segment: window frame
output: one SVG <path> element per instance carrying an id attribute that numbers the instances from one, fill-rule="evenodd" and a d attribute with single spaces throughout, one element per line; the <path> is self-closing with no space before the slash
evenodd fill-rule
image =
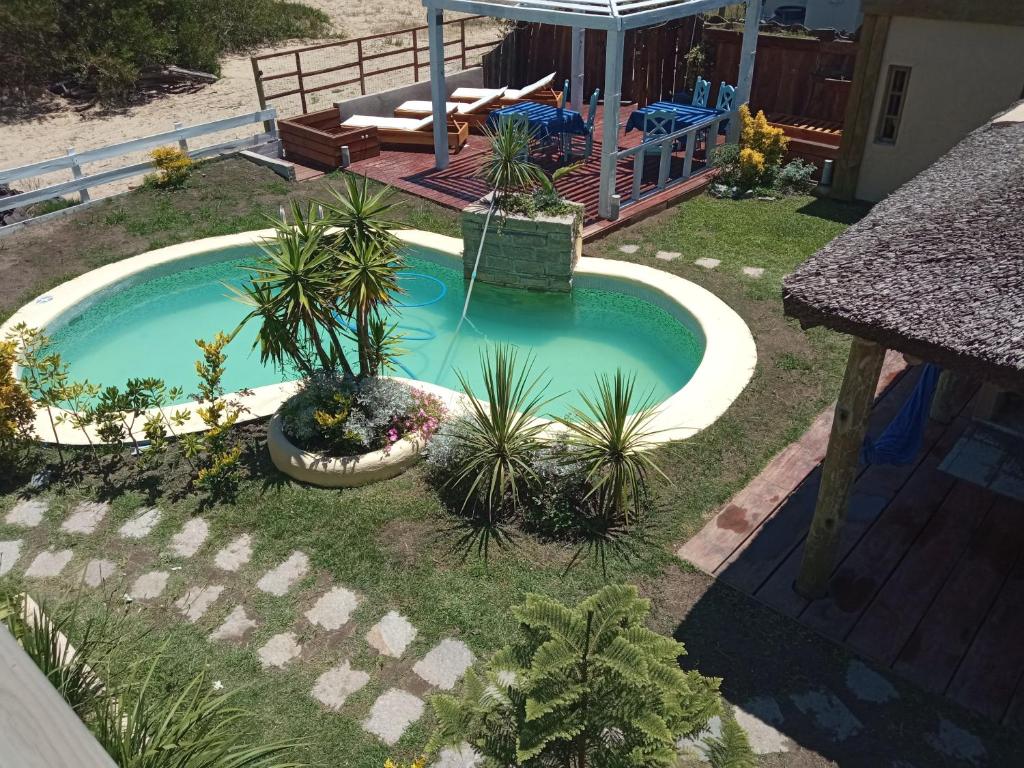
<path id="1" fill-rule="evenodd" d="M 887 71 L 885 86 L 879 108 L 878 120 L 875 128 L 874 143 L 892 146 L 898 143 L 903 113 L 904 115 L 912 70 L 911 66 L 894 64 L 890 64 Z M 903 74 L 902 86 L 899 90 L 895 90 L 896 80 L 899 74 Z M 898 105 L 894 111 L 889 108 L 894 97 L 899 97 Z M 892 136 L 886 135 L 891 125 Z"/>

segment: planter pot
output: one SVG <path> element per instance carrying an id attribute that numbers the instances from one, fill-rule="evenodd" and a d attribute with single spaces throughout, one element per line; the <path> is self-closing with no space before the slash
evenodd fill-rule
<path id="1" fill-rule="evenodd" d="M 477 278 L 480 282 L 532 290 L 567 292 L 571 290 L 573 273 L 582 252 L 582 206 L 571 202 L 577 213 L 558 216 L 539 214 L 532 218 L 516 214 L 495 214 L 491 219 L 481 253 Z M 483 231 L 490 200 L 489 195 L 464 209 L 460 218 L 464 245 L 463 261 L 465 277 L 470 279 Z"/>
<path id="2" fill-rule="evenodd" d="M 360 486 L 397 476 L 411 467 L 420 459 L 423 443 L 420 437 L 407 437 L 397 442 L 388 451 L 380 450 L 365 454 L 346 457 L 333 457 L 306 451 L 292 444 L 284 432 L 280 416 L 275 414 L 268 426 L 267 443 L 272 461 L 277 468 L 291 478 L 317 486 L 332 488 Z"/>

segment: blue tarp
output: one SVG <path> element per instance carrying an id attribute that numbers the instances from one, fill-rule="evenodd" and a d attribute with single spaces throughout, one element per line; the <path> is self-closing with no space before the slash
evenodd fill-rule
<path id="1" fill-rule="evenodd" d="M 911 463 L 917 456 L 921 448 L 923 433 L 928 421 L 932 401 L 941 368 L 932 364 L 924 364 L 919 379 L 912 393 L 899 412 L 887 426 L 880 436 L 873 440 L 869 436 L 865 439 L 861 452 L 861 461 L 866 464 L 886 464 L 903 465 Z"/>

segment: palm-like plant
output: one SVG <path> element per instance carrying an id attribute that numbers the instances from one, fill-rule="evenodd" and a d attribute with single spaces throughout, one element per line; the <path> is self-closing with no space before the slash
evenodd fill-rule
<path id="1" fill-rule="evenodd" d="M 320 203 L 324 213 L 324 222 L 341 230 L 340 234 L 351 241 L 376 242 L 384 251 L 394 249 L 396 240 L 391 231 L 400 225 L 389 218 L 389 213 L 396 204 L 393 200 L 394 190 L 388 186 L 376 192 L 371 189 L 367 178 L 348 174 L 344 175 L 344 192 L 331 189 L 332 200 Z"/>
<path id="2" fill-rule="evenodd" d="M 655 431 L 650 428 L 657 411 L 649 394 L 634 405 L 635 376 L 627 377 L 617 369 L 613 379 L 604 374 L 597 376 L 597 396 L 580 393 L 587 410 L 573 406 L 570 417 L 556 419 L 568 429 L 567 439 L 576 456 L 587 468 L 587 479 L 591 487 L 587 497 L 596 496 L 599 505 L 615 519 L 624 518 L 628 522 L 628 507 L 631 501 L 634 514 L 639 516 L 648 473 L 652 471 L 668 479 L 646 452 L 651 446 L 651 438 Z"/>
<path id="3" fill-rule="evenodd" d="M 394 249 L 374 235 L 359 236 L 351 230 L 340 241 L 336 256 L 338 275 L 336 285 L 342 310 L 353 320 L 358 351 L 360 376 L 372 376 L 378 373 L 378 361 L 373 349 L 371 327 L 381 314 L 394 303 L 394 297 L 403 291 L 399 286 L 398 275 L 403 265 L 402 259 Z"/>
<path id="4" fill-rule="evenodd" d="M 481 402 L 464 374 L 458 370 L 457 375 L 462 388 L 469 397 L 470 411 L 467 418 L 459 424 L 459 437 L 462 443 L 458 465 L 450 481 L 455 488 L 465 488 L 464 511 L 473 500 L 482 499 L 489 520 L 506 503 L 518 508 L 522 490 L 537 478 L 531 464 L 531 457 L 541 445 L 540 436 L 546 425 L 538 417 L 540 409 L 546 404 L 540 378 L 532 376 L 533 360 L 528 358 L 521 368 L 512 346 L 497 345 L 493 353 L 493 360 L 481 351 L 481 363 L 486 399 Z"/>
<path id="5" fill-rule="evenodd" d="M 496 131 L 487 131 L 487 137 L 490 143 L 490 153 L 484 160 L 478 172 L 480 176 L 496 196 L 496 204 L 500 208 L 505 198 L 511 193 L 531 190 L 538 187 L 552 192 L 552 184 L 541 167 L 529 160 L 529 147 L 532 135 L 527 125 L 512 121 L 508 121 L 499 125 Z"/>

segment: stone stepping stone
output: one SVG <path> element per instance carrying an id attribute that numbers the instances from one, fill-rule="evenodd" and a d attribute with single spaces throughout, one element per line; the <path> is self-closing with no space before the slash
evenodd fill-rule
<path id="1" fill-rule="evenodd" d="M 714 269 L 720 265 L 721 261 L 717 259 L 704 257 L 705 258 L 700 258 L 694 261 L 694 264 L 707 269 Z"/>
<path id="2" fill-rule="evenodd" d="M 61 525 L 61 529 L 67 532 L 87 535 L 93 533 L 109 511 L 110 505 L 105 502 L 81 502 L 75 506 L 70 515 Z"/>
<path id="3" fill-rule="evenodd" d="M 38 526 L 49 508 L 49 503 L 41 499 L 20 500 L 7 514 L 4 522 L 9 525 L 30 528 Z"/>
<path id="4" fill-rule="evenodd" d="M 720 738 L 722 729 L 722 719 L 717 715 L 710 718 L 705 729 L 694 735 L 682 737 L 676 741 L 677 752 L 684 757 L 696 758 L 703 761 L 708 752 L 708 740 Z"/>
<path id="5" fill-rule="evenodd" d="M 848 666 L 845 679 L 846 686 L 855 697 L 862 701 L 873 703 L 884 703 L 899 698 L 899 694 L 893 685 L 884 677 L 859 660 L 854 659 Z"/>
<path id="6" fill-rule="evenodd" d="M 461 641 L 449 638 L 443 640 L 413 666 L 413 670 L 420 678 L 434 686 L 443 690 L 451 690 L 462 676 L 475 660 L 473 655 L 469 648 Z"/>
<path id="7" fill-rule="evenodd" d="M 91 559 L 82 572 L 82 581 L 88 586 L 94 588 L 98 587 L 105 581 L 117 572 L 117 567 L 114 562 L 104 559 Z"/>
<path id="8" fill-rule="evenodd" d="M 954 759 L 957 764 L 981 765 L 986 762 L 987 752 L 981 740 L 975 735 L 943 717 L 940 717 L 937 732 L 924 734 L 925 741 L 934 749 L 941 754 Z"/>
<path id="9" fill-rule="evenodd" d="M 363 671 L 352 669 L 349 661 L 346 660 L 322 673 L 314 684 L 311 695 L 328 709 L 335 711 L 340 710 L 349 696 L 363 688 L 369 680 L 369 674 Z"/>
<path id="10" fill-rule="evenodd" d="M 362 723 L 364 730 L 376 736 L 389 746 L 393 746 L 398 741 L 409 725 L 420 718 L 424 710 L 424 702 L 414 695 L 403 690 L 393 688 L 386 691 L 372 705 L 369 715 Z"/>
<path id="11" fill-rule="evenodd" d="M 470 745 L 464 742 L 457 748 L 446 748 L 441 750 L 438 756 L 438 760 L 433 764 L 432 768 L 479 768 L 483 762 L 483 757 Z"/>
<path id="12" fill-rule="evenodd" d="M 257 588 L 266 593 L 277 596 L 283 596 L 289 591 L 291 587 L 305 576 L 309 568 L 309 561 L 307 555 L 296 550 L 289 558 L 273 569 L 267 572 L 257 583 Z"/>
<path id="13" fill-rule="evenodd" d="M 365 637 L 368 644 L 382 655 L 396 658 L 400 658 L 408 646 L 416 637 L 418 630 L 403 616 L 396 611 L 390 611 L 366 633 Z"/>
<path id="14" fill-rule="evenodd" d="M 302 649 L 294 632 L 285 632 L 273 636 L 256 652 L 264 669 L 272 667 L 281 668 L 300 655 Z"/>
<path id="15" fill-rule="evenodd" d="M 217 585 L 199 586 L 189 588 L 183 596 L 176 601 L 175 605 L 188 621 L 195 623 L 202 617 L 223 592 L 225 586 Z"/>
<path id="16" fill-rule="evenodd" d="M 336 630 L 348 623 L 351 615 L 361 601 L 357 594 L 343 587 L 335 587 L 320 597 L 311 609 L 305 614 L 310 623 L 331 631 Z"/>
<path id="17" fill-rule="evenodd" d="M 70 549 L 56 551 L 45 551 L 38 554 L 26 570 L 25 578 L 52 578 L 58 576 L 72 559 L 74 552 Z"/>
<path id="18" fill-rule="evenodd" d="M 222 640 L 237 640 L 243 638 L 246 634 L 257 626 L 256 622 L 249 619 L 243 606 L 238 605 L 231 612 L 220 626 L 209 635 L 210 639 L 215 641 Z"/>
<path id="19" fill-rule="evenodd" d="M 149 535 L 158 523 L 162 515 L 161 511 L 156 507 L 143 509 L 120 527 L 119 532 L 120 538 L 131 539 L 141 539 Z"/>
<path id="20" fill-rule="evenodd" d="M 760 267 L 742 267 L 742 273 L 747 276 L 754 279 L 760 279 L 764 275 L 765 269 Z"/>
<path id="21" fill-rule="evenodd" d="M 818 728 L 828 733 L 830 737 L 836 741 L 843 741 L 861 731 L 863 725 L 838 697 L 824 689 L 789 695 L 792 701 L 800 712 L 810 717 Z"/>
<path id="22" fill-rule="evenodd" d="M 618 247 L 619 251 L 626 254 L 634 254 L 639 251 L 639 246 L 635 244 L 626 244 Z"/>
<path id="23" fill-rule="evenodd" d="M 9 540 L 5 541 L 0 541 L 0 577 L 11 571 L 18 560 L 20 556 L 23 543 L 22 540 Z"/>
<path id="24" fill-rule="evenodd" d="M 663 261 L 670 262 L 680 257 L 682 253 L 669 251 L 660 250 L 656 252 L 655 257 L 656 258 Z"/>
<path id="25" fill-rule="evenodd" d="M 172 537 L 170 544 L 170 549 L 173 554 L 182 558 L 191 558 L 201 547 L 209 535 L 209 525 L 204 518 L 192 518 L 185 523 L 181 530 Z"/>
<path id="26" fill-rule="evenodd" d="M 780 707 L 776 699 L 766 696 L 759 696 L 751 699 L 742 707 L 734 707 L 734 718 L 747 734 L 751 749 L 758 755 L 790 752 L 792 743 L 778 728 L 784 724 L 784 718 Z"/>
<path id="27" fill-rule="evenodd" d="M 166 587 L 169 576 L 169 573 L 165 571 L 152 571 L 141 575 L 137 578 L 129 591 L 129 596 L 133 599 L 141 600 L 154 599 L 160 596 Z"/>
<path id="28" fill-rule="evenodd" d="M 235 572 L 248 563 L 252 555 L 252 537 L 246 533 L 237 537 L 218 552 L 214 558 L 214 563 L 218 569 L 230 572 Z"/>

